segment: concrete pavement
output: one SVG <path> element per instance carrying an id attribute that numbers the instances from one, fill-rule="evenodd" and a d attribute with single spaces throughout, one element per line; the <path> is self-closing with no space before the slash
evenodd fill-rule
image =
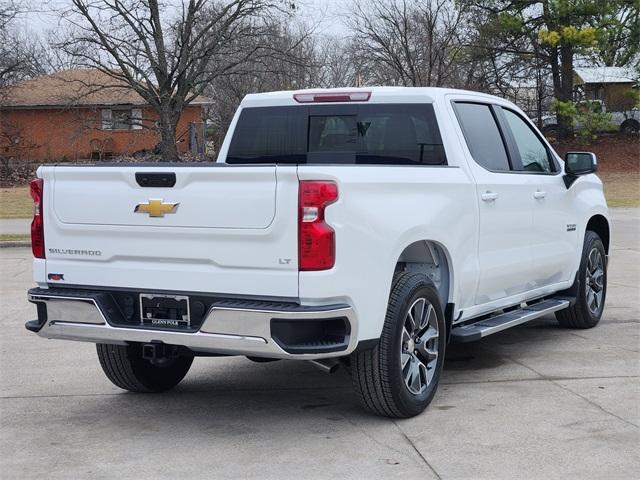
<path id="1" fill-rule="evenodd" d="M 640 210 L 614 210 L 613 252 L 610 263 L 607 305 L 602 323 L 594 330 L 561 330 L 552 316 L 465 346 L 452 346 L 448 351 L 442 383 L 431 407 L 417 418 L 399 421 L 374 417 L 361 410 L 351 390 L 350 379 L 343 370 L 329 377 L 306 363 L 290 362 L 255 364 L 243 358 L 198 358 L 183 383 L 173 392 L 156 395 L 140 395 L 121 392 L 103 376 L 92 344 L 39 339 L 22 328 L 24 321 L 33 317 L 36 309 L 25 301 L 25 291 L 32 283 L 29 249 L 0 249 L 1 294 L 0 327 L 0 470 L 2 478 L 235 478 L 313 479 L 318 478 L 567 479 L 637 479 L 640 463 Z"/>
<path id="2" fill-rule="evenodd" d="M 0 219 L 0 234 L 22 234 L 26 235 L 30 234 L 31 219 Z"/>

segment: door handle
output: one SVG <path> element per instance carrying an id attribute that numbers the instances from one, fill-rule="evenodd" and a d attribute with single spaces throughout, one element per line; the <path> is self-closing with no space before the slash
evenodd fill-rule
<path id="1" fill-rule="evenodd" d="M 533 195 L 535 199 L 542 199 L 546 197 L 546 192 L 544 191 L 539 190 L 535 191 Z"/>
<path id="2" fill-rule="evenodd" d="M 488 191 L 486 192 L 481 194 L 481 199 L 486 202 L 490 202 L 494 201 L 498 198 L 499 194 L 495 192 Z"/>

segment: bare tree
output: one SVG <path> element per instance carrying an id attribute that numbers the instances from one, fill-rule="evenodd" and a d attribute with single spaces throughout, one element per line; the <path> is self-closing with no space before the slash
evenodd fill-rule
<path id="1" fill-rule="evenodd" d="M 279 2 L 264 0 L 185 0 L 178 7 L 158 0 L 72 0 L 73 7 L 63 13 L 64 19 L 70 27 L 69 37 L 58 45 L 80 65 L 96 68 L 115 79 L 126 83 L 154 108 L 158 116 L 158 129 L 161 137 L 160 150 L 164 161 L 179 160 L 176 144 L 176 126 L 183 109 L 216 80 L 239 70 L 243 64 L 256 56 L 262 46 L 252 40 L 262 35 L 269 16 L 284 11 Z"/>
<path id="2" fill-rule="evenodd" d="M 458 35 L 465 13 L 451 0 L 427 0 L 423 1 L 407 0 L 355 0 L 350 17 L 347 23 L 352 30 L 359 57 L 368 61 L 369 69 L 361 75 L 366 75 L 366 82 L 418 86 L 437 86 L 450 84 L 453 79 L 452 70 L 461 54 Z"/>
<path id="3" fill-rule="evenodd" d="M 358 56 L 357 50 L 353 41 L 328 36 L 318 38 L 314 52 L 314 57 L 313 64 L 315 68 L 311 86 L 330 88 L 339 87 L 357 86 L 361 83 L 360 72 L 363 68 L 363 62 Z"/>
<path id="4" fill-rule="evenodd" d="M 238 64 L 232 71 L 215 79 L 204 92 L 214 101 L 209 114 L 213 133 L 209 138 L 219 146 L 238 105 L 244 96 L 250 93 L 279 90 L 294 90 L 312 87 L 326 86 L 324 82 L 324 70 L 328 60 L 319 56 L 323 43 L 318 43 L 324 39 L 313 34 L 313 27 L 297 22 L 284 23 L 275 18 L 263 28 L 260 35 L 245 39 L 245 50 L 257 51 L 251 58 Z"/>
<path id="5" fill-rule="evenodd" d="M 0 88 L 5 87 L 20 80 L 34 76 L 43 72 L 42 59 L 41 59 L 44 49 L 39 41 L 20 32 L 16 25 L 16 21 L 26 10 L 25 2 L 16 2 L 12 0 L 0 0 Z"/>

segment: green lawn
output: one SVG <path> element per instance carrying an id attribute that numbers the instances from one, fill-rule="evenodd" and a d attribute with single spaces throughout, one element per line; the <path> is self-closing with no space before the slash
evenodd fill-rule
<path id="1" fill-rule="evenodd" d="M 604 184 L 604 189 L 607 202 L 609 207 L 640 207 L 640 172 L 636 172 L 620 173 L 606 172 L 598 173 Z"/>
<path id="2" fill-rule="evenodd" d="M 30 240 L 30 235 L 20 234 L 0 234 L 0 242 L 7 241 L 26 241 Z"/>
<path id="3" fill-rule="evenodd" d="M 17 187 L 13 188 L 0 188 L 0 218 L 31 218 L 33 215 L 33 201 L 29 192 L 29 187 Z"/>

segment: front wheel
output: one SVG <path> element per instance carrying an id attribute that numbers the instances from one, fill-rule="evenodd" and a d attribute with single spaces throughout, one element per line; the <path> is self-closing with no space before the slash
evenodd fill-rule
<path id="1" fill-rule="evenodd" d="M 362 404 L 369 410 L 380 415 L 398 418 L 412 417 L 422 412 L 432 400 L 436 392 L 444 361 L 446 338 L 444 315 L 438 293 L 432 282 L 424 274 L 406 272 L 396 276 L 390 296 L 384 326 L 378 345 L 372 349 L 354 353 L 351 358 L 351 372 L 354 385 Z"/>
<path id="2" fill-rule="evenodd" d="M 586 231 L 581 261 L 578 273 L 578 286 L 575 304 L 563 310 L 556 312 L 556 317 L 560 325 L 566 328 L 587 329 L 597 325 L 602 315 L 605 303 L 607 286 L 606 253 L 602 242 L 598 234 L 592 231 Z"/>
<path id="3" fill-rule="evenodd" d="M 142 344 L 134 343 L 128 345 L 96 344 L 98 357 L 102 368 L 108 379 L 117 386 L 128 391 L 149 393 L 166 391 L 174 387 L 182 380 L 189 370 L 193 361 L 193 355 L 185 355 L 163 359 L 153 362 L 143 358 Z"/>

